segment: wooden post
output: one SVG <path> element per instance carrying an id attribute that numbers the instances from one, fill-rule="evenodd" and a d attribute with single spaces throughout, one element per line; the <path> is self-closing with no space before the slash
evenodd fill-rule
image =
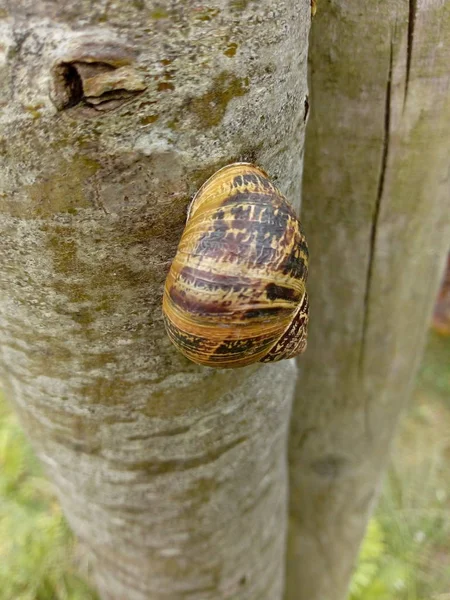
<path id="1" fill-rule="evenodd" d="M 320 0 L 313 23 L 310 49 L 311 117 L 307 132 L 302 216 L 311 253 L 309 286 L 311 306 L 310 334 L 307 353 L 299 362 L 300 372 L 290 440 L 291 513 L 287 599 L 292 600 L 343 600 L 369 514 L 373 508 L 398 419 L 407 401 L 419 361 L 448 246 L 449 235 L 450 43 L 450 3 L 438 1 L 374 2 L 370 0 Z"/>

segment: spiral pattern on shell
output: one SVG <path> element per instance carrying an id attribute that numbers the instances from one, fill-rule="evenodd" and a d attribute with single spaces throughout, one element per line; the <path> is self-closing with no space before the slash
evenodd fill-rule
<path id="1" fill-rule="evenodd" d="M 305 286 L 308 268 L 308 249 L 301 225 L 291 205 L 269 179 L 263 170 L 249 163 L 234 163 L 219 170 L 203 185 L 193 199 L 189 209 L 188 220 L 166 280 L 163 301 L 163 314 L 168 335 L 179 351 L 192 361 L 203 365 L 226 368 L 245 366 L 258 361 L 270 362 L 292 357 L 303 352 L 306 346 L 308 315 L 308 299 Z"/>

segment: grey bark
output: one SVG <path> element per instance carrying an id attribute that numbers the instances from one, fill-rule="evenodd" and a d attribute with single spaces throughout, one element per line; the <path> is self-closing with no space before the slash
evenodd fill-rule
<path id="1" fill-rule="evenodd" d="M 450 1 L 424 1 L 320 0 L 312 28 L 310 50 L 311 119 L 307 130 L 302 216 L 311 252 L 309 287 L 311 314 L 308 350 L 302 359 L 290 441 L 290 531 L 287 599 L 292 600 L 341 600 L 345 598 L 351 572 L 365 527 L 376 497 L 395 429 L 413 382 L 450 237 L 449 223 L 450 111 Z"/>
<path id="2" fill-rule="evenodd" d="M 189 2 L 162 0 L 55 2 L 40 0 L 13 0 L 0 6 L 0 369 L 7 391 L 36 450 L 57 488 L 64 510 L 75 532 L 94 554 L 97 585 L 104 599 L 277 599 L 282 595 L 286 504 L 286 439 L 296 368 L 292 361 L 270 366 L 253 366 L 231 374 L 198 367 L 178 356 L 164 334 L 160 306 L 164 279 L 183 227 L 189 199 L 201 183 L 220 166 L 237 159 L 254 161 L 267 170 L 298 208 L 305 115 L 307 38 L 310 20 L 309 3 L 283 0 Z"/>

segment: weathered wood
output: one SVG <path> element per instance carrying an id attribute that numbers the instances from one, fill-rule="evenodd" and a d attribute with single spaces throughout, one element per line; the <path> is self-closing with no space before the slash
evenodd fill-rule
<path id="1" fill-rule="evenodd" d="M 307 36 L 310 22 L 310 3 L 284 0 L 189 2 L 170 0 L 67 1 L 19 0 L 0 6 L 0 368 L 7 390 L 37 451 L 55 483 L 70 524 L 96 557 L 96 579 L 103 599 L 236 599 L 275 600 L 282 595 L 286 504 L 286 438 L 296 369 L 292 362 L 219 372 L 193 365 L 176 353 L 165 336 L 161 315 L 162 285 L 183 226 L 190 196 L 216 168 L 234 160 L 252 160 L 263 166 L 298 207 L 305 117 Z"/>
<path id="2" fill-rule="evenodd" d="M 291 512 L 287 599 L 292 600 L 341 600 L 345 597 L 351 571 L 377 491 L 397 421 L 410 393 L 449 241 L 450 89 L 450 2 L 441 0 L 427 1 L 320 0 L 313 24 L 310 49 L 311 117 L 307 132 L 302 216 L 311 252 L 309 287 L 311 306 L 310 334 L 307 352 L 302 360 L 290 442 Z"/>

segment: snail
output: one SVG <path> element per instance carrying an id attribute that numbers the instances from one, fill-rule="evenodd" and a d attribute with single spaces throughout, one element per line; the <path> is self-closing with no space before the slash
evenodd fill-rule
<path id="1" fill-rule="evenodd" d="M 270 180 L 262 169 L 250 163 L 234 163 L 220 169 L 205 182 L 194 197 L 189 207 L 186 225 L 165 283 L 163 299 L 163 315 L 168 336 L 179 351 L 197 364 L 223 368 L 242 367 L 258 361 L 271 362 L 293 357 L 306 349 L 308 317 L 308 298 L 305 285 L 308 271 L 308 249 L 301 225 L 291 205 Z"/>

